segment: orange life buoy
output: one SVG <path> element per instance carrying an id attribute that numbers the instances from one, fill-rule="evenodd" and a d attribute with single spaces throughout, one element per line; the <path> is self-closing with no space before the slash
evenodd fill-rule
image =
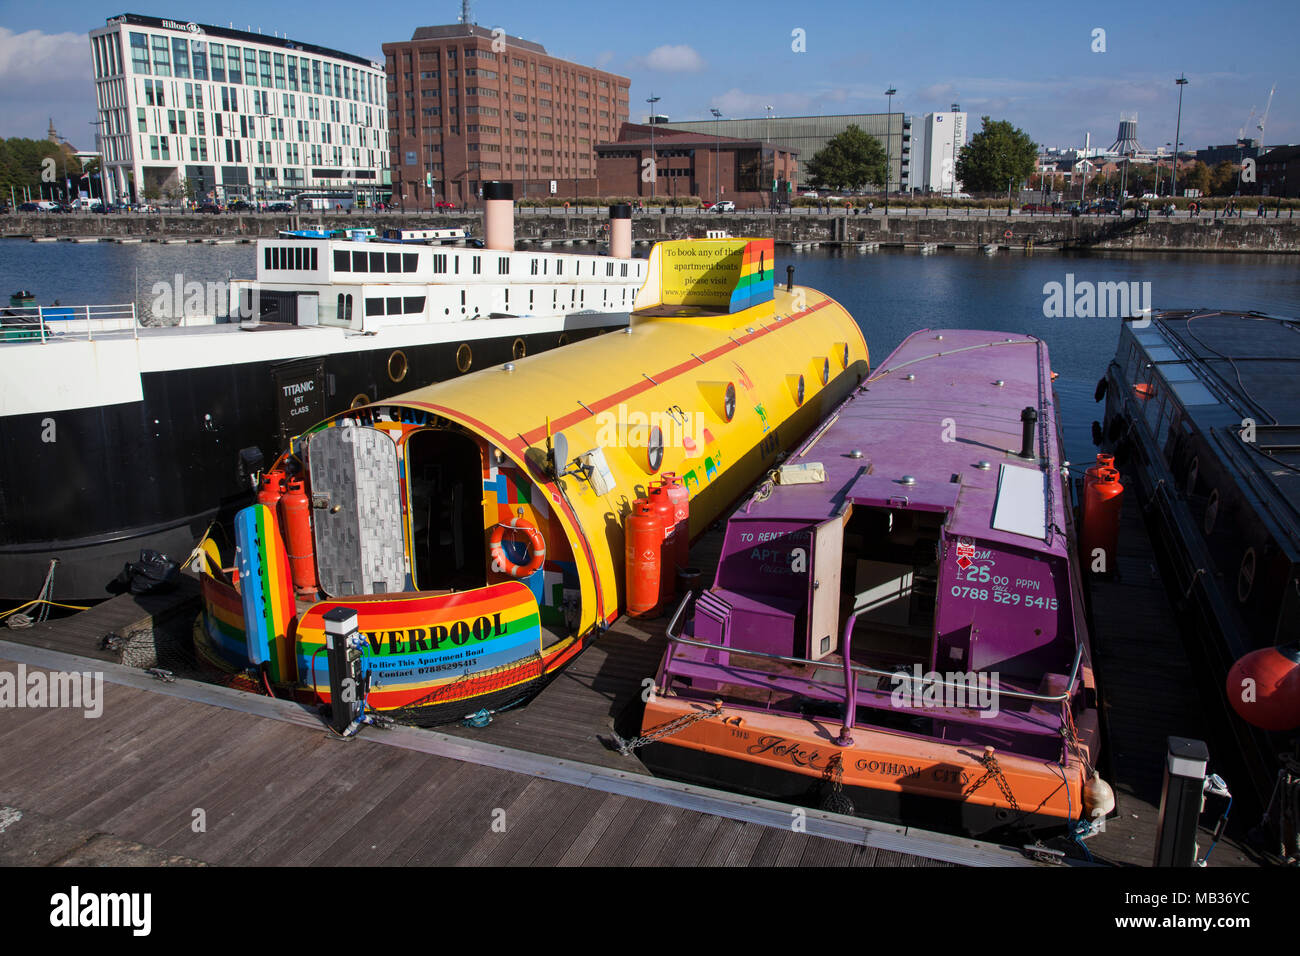
<path id="1" fill-rule="evenodd" d="M 1004 238 L 1008 240 L 1012 239 L 1014 234 L 1013 235 L 1013 230 L 1009 229 L 1004 232 Z"/>
<path id="2" fill-rule="evenodd" d="M 499 573 L 506 573 L 517 578 L 527 577 L 539 569 L 544 562 L 546 551 L 544 538 L 538 529 L 521 517 L 516 517 L 508 523 L 499 523 L 494 529 L 490 539 L 490 555 L 492 563 L 492 570 Z M 519 531 L 528 537 L 530 558 L 526 564 L 520 565 L 514 562 L 506 555 L 502 544 L 506 531 Z"/>

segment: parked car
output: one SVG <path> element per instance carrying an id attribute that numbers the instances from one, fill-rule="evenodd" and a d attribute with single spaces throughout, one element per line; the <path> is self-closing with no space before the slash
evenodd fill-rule
<path id="1" fill-rule="evenodd" d="M 197 207 L 196 212 L 210 214 L 218 214 L 224 211 L 219 204 L 211 202 L 204 202 Z"/>
<path id="2" fill-rule="evenodd" d="M 435 203 L 435 208 L 441 210 L 456 210 L 456 205 L 453 201 L 440 200 Z"/>
<path id="3" fill-rule="evenodd" d="M 226 207 L 227 211 L 234 212 L 254 212 L 255 208 L 252 203 L 246 200 L 237 198 L 231 201 Z"/>
<path id="4" fill-rule="evenodd" d="M 275 201 L 267 204 L 266 210 L 270 212 L 293 212 L 294 208 L 293 203 L 286 201 Z"/>
<path id="5" fill-rule="evenodd" d="M 734 212 L 736 208 L 734 201 L 724 200 L 714 204 L 711 208 L 711 211 L 722 213 L 729 212 Z"/>

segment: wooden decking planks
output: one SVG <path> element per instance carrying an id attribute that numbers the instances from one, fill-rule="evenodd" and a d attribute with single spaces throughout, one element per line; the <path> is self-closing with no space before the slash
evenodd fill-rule
<path id="1" fill-rule="evenodd" d="M 1103 772 L 1116 791 L 1118 814 L 1107 822 L 1107 831 L 1088 841 L 1091 849 L 1112 862 L 1149 867 L 1154 857 L 1167 737 L 1174 736 L 1207 739 L 1206 711 L 1197 699 L 1197 683 L 1162 580 L 1136 493 L 1126 493 L 1122 511 L 1117 574 L 1112 578 L 1089 578 L 1093 623 L 1093 651 L 1103 705 L 1106 734 Z M 1219 866 L 1250 866 L 1255 865 L 1239 847 L 1226 839 L 1214 850 L 1209 863 Z M 1208 848 L 1207 834 L 1202 833 L 1201 850 Z"/>
<path id="2" fill-rule="evenodd" d="M 102 716 L 92 719 L 71 708 L 0 711 L 0 737 L 7 759 L 0 764 L 0 802 L 26 814 L 0 834 L 0 861 L 51 864 L 69 860 L 237 865 L 701 865 L 749 866 L 830 863 L 868 865 L 884 852 L 833 840 L 392 746 L 362 737 L 344 743 L 319 729 L 118 683 L 104 683 Z M 38 839 L 42 853 L 25 854 L 26 841 Z M 206 826 L 196 833 L 195 810 L 202 810 Z M 0 660 L 0 669 L 16 671 L 16 664 Z"/>

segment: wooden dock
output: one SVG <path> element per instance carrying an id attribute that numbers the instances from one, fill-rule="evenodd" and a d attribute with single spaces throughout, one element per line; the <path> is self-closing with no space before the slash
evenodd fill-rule
<path id="1" fill-rule="evenodd" d="M 0 711 L 0 745 L 9 757 L 0 768 L 0 803 L 30 822 L 0 831 L 0 864 L 84 861 L 108 853 L 126 861 L 229 864 L 540 865 L 1034 865 L 1019 849 L 806 809 L 801 832 L 788 805 L 655 778 L 635 757 L 623 757 L 608 742 L 613 733 L 629 738 L 639 731 L 643 682 L 655 674 L 665 646 L 665 617 L 650 621 L 622 618 L 527 705 L 495 714 L 487 727 L 368 729 L 349 743 L 331 737 L 311 710 L 263 695 L 182 679 L 168 683 L 149 675 L 113 650 L 96 646 L 105 630 L 129 628 L 142 612 L 175 613 L 173 601 L 120 598 L 63 621 L 0 635 L 0 665 L 102 671 L 106 678 L 104 716 L 90 721 L 70 709 Z M 1096 660 L 1102 691 L 1109 763 L 1101 772 L 1117 789 L 1118 812 L 1088 845 L 1099 862 L 1149 866 L 1154 848 L 1166 737 L 1204 734 L 1186 658 L 1132 495 L 1124 513 L 1119 575 L 1090 583 Z M 711 580 L 722 540 L 716 531 L 695 542 L 691 561 Z M 1226 838 L 1210 857 L 1212 866 L 1254 865 L 1241 846 Z M 180 676 L 188 673 L 168 639 L 160 662 Z M 203 809 L 208 829 L 196 833 L 190 825 L 195 810 Z"/>

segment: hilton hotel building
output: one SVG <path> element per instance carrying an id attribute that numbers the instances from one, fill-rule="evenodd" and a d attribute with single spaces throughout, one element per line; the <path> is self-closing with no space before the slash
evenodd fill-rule
<path id="1" fill-rule="evenodd" d="M 99 118 L 98 135 L 109 201 L 141 201 L 148 186 L 184 197 L 188 180 L 196 199 L 291 199 L 303 193 L 319 198 L 319 205 L 385 198 L 390 191 L 384 64 L 282 37 L 124 13 L 89 33 Z"/>

